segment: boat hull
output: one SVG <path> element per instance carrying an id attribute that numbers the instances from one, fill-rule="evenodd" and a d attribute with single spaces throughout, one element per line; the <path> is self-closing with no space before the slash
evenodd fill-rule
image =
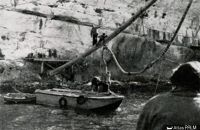
<path id="1" fill-rule="evenodd" d="M 4 96 L 4 102 L 10 104 L 35 104 L 36 102 L 36 97 L 34 95 L 28 94 L 26 94 L 22 93 L 24 94 L 16 93 L 8 93 L 8 94 Z"/>
<path id="2" fill-rule="evenodd" d="M 83 93 L 80 91 L 75 91 L 75 92 L 68 90 L 70 91 L 61 91 L 43 90 L 36 90 L 35 95 L 36 93 L 36 103 L 39 104 L 51 106 L 67 108 L 73 108 L 87 110 L 97 111 L 101 110 L 106 111 L 114 111 L 121 103 L 124 97 L 120 95 L 114 94 L 106 94 L 88 93 Z M 62 99 L 63 103 L 61 101 Z"/>

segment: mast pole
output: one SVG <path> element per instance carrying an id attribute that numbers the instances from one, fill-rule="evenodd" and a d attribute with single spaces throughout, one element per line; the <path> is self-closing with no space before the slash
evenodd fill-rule
<path id="1" fill-rule="evenodd" d="M 76 58 L 55 69 L 50 71 L 47 73 L 49 76 L 53 76 L 53 75 L 57 74 L 65 68 L 66 68 L 80 61 L 91 54 L 92 53 L 94 52 L 106 44 L 114 38 L 120 33 L 124 30 L 129 26 L 142 14 L 156 2 L 158 0 L 152 0 L 142 8 L 127 21 L 121 26 L 109 35 L 109 36 L 105 38 L 105 40 L 99 43 L 98 44 L 97 46 L 93 46 L 93 47 L 87 50 L 82 54 Z"/>

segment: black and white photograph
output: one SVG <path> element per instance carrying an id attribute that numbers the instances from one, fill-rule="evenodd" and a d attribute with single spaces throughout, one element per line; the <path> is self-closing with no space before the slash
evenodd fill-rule
<path id="1" fill-rule="evenodd" d="M 0 130 L 200 130 L 200 0 L 0 0 Z"/>

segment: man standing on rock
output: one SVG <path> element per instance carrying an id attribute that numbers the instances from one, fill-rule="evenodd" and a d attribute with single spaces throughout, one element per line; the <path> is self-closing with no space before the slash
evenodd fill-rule
<path id="1" fill-rule="evenodd" d="M 3 55 L 1 48 L 0 50 L 0 60 L 4 59 L 5 55 Z"/>
<path id="2" fill-rule="evenodd" d="M 101 41 L 105 42 L 105 38 L 108 36 L 104 33 L 103 34 L 99 36 L 99 42 L 97 43 L 103 42 Z"/>
<path id="3" fill-rule="evenodd" d="M 98 34 L 97 29 L 101 27 L 95 27 L 93 24 L 92 27 L 90 34 L 93 39 L 93 45 L 96 45 L 97 44 L 97 40 Z"/>
<path id="4" fill-rule="evenodd" d="M 136 130 L 166 130 L 170 129 L 185 128 L 193 127 L 199 129 L 197 125 L 200 125 L 200 62 L 196 61 L 192 61 L 194 62 L 190 62 L 180 65 L 174 72 L 174 73 L 170 79 L 172 84 L 175 85 L 175 86 L 172 91 L 162 94 L 156 96 L 149 100 L 146 105 L 145 105 L 141 114 L 138 121 Z"/>

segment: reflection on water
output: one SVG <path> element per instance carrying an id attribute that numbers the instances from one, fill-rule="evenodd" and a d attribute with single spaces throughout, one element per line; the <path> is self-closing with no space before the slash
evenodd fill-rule
<path id="1" fill-rule="evenodd" d="M 130 96 L 126 97 L 120 106 L 115 113 L 104 115 L 99 115 L 92 113 L 83 114 L 79 114 L 73 110 L 62 110 L 57 108 L 47 107 L 38 105 L 12 104 L 14 105 L 4 104 L 2 96 L 0 98 L 0 130 L 81 130 L 85 129 L 96 130 L 133 130 L 135 129 L 137 120 L 143 104 L 150 96 L 138 94 L 131 94 Z"/>

